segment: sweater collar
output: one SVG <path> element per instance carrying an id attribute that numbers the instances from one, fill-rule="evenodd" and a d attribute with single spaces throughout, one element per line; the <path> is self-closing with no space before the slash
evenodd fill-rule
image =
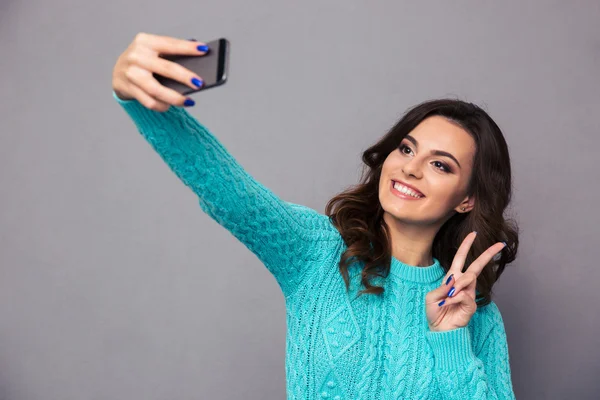
<path id="1" fill-rule="evenodd" d="M 399 279 L 409 281 L 420 283 L 429 283 L 436 282 L 444 276 L 446 272 L 439 262 L 440 261 L 433 256 L 433 264 L 428 266 L 415 266 L 403 263 L 392 255 L 391 259 L 390 274 Z"/>

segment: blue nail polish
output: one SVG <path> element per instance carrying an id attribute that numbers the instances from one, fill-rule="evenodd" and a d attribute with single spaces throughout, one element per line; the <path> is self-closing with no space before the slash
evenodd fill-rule
<path id="1" fill-rule="evenodd" d="M 445 302 L 445 300 L 444 300 L 439 303 L 437 304 L 441 307 Z"/>
<path id="2" fill-rule="evenodd" d="M 187 98 L 184 103 L 185 106 L 190 107 L 188 106 L 193 106 L 195 104 L 194 100 L 190 99 L 192 98 Z"/>
<path id="3" fill-rule="evenodd" d="M 505 247 L 507 246 L 507 243 L 505 242 L 501 242 L 504 243 Z"/>
<path id="4" fill-rule="evenodd" d="M 210 49 L 209 48 L 207 45 L 201 45 L 197 46 L 197 48 L 199 51 L 206 52 Z"/>
<path id="5" fill-rule="evenodd" d="M 191 82 L 198 87 L 201 87 L 203 85 L 203 81 L 199 79 L 194 77 L 194 78 L 191 79 Z"/>
<path id="6" fill-rule="evenodd" d="M 446 285 L 448 285 L 452 279 L 453 275 L 452 273 L 448 278 L 445 284 Z"/>
<path id="7" fill-rule="evenodd" d="M 452 297 L 452 296 L 455 292 L 455 287 L 452 287 L 448 293 L 447 295 L 448 297 Z"/>

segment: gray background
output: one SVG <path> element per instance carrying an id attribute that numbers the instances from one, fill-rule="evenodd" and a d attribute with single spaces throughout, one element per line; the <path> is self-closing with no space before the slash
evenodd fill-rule
<path id="1" fill-rule="evenodd" d="M 515 391 L 518 399 L 597 399 L 600 386 L 599 262 L 598 166 L 600 87 L 600 1 L 425 2 L 385 1 L 148 1 L 2 0 L 0 7 L 0 190 L 0 398 L 13 400 L 128 399 L 284 399 L 285 302 L 274 279 L 251 252 L 202 212 L 192 191 L 185 187 L 145 142 L 111 96 L 111 72 L 116 59 L 139 31 L 207 41 L 223 36 L 232 41 L 230 79 L 226 85 L 194 96 L 197 105 L 189 111 L 211 129 L 250 173 L 284 199 L 323 211 L 327 200 L 359 178 L 361 152 L 387 131 L 409 106 L 432 97 L 450 96 L 481 104 L 502 127 L 510 147 L 515 179 L 513 213 L 521 228 L 519 257 L 496 285 L 496 299 L 505 319 Z"/>

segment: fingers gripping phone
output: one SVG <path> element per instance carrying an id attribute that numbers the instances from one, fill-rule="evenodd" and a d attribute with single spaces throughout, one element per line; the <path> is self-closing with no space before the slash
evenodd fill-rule
<path id="1" fill-rule="evenodd" d="M 154 72 L 153 75 L 161 85 L 172 89 L 183 95 L 186 95 L 224 84 L 227 80 L 229 53 L 230 44 L 228 40 L 224 38 L 220 38 L 206 43 L 209 48 L 208 52 L 203 55 L 194 56 L 166 54 L 168 55 L 160 55 L 160 57 L 181 65 L 198 75 L 204 82 L 201 88 L 194 89 L 182 83 L 160 75 Z"/>

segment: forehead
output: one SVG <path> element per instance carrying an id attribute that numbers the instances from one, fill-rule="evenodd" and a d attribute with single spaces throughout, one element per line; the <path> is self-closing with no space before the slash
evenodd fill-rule
<path id="1" fill-rule="evenodd" d="M 433 116 L 425 119 L 409 133 L 413 137 L 418 141 L 419 147 L 419 151 L 439 150 L 446 151 L 452 154 L 461 161 L 470 159 L 473 155 L 475 151 L 475 141 L 468 132 L 455 123 L 449 121 L 445 118 L 440 116 Z"/>

